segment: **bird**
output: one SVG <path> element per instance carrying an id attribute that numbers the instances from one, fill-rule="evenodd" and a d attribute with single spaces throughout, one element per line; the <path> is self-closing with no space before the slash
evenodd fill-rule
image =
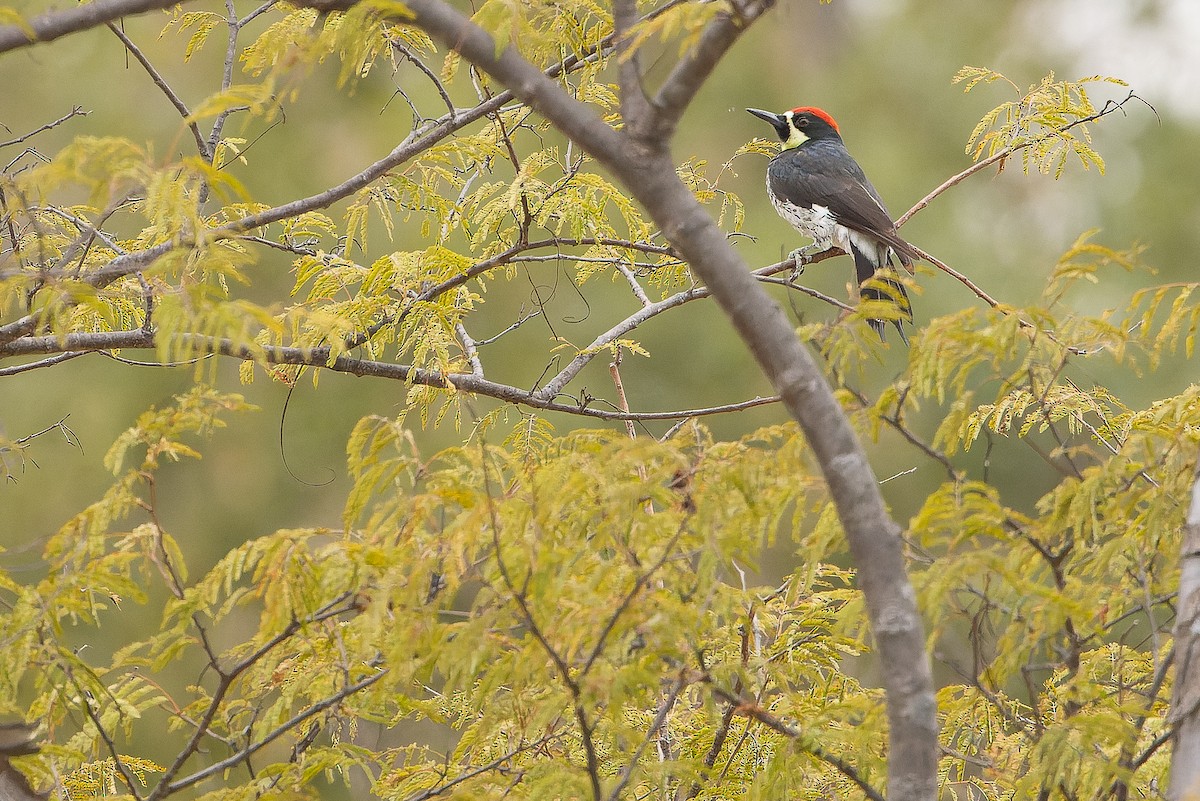
<path id="1" fill-rule="evenodd" d="M 815 107 L 798 107 L 779 114 L 749 107 L 745 111 L 771 124 L 782 143 L 782 150 L 769 161 L 766 178 L 768 194 L 777 212 L 796 229 L 813 240 L 812 245 L 792 251 L 799 273 L 812 255 L 836 247 L 853 257 L 861 297 L 870 300 L 888 299 L 897 303 L 904 318 L 912 320 L 911 304 L 904 286 L 881 271 L 898 261 L 910 274 L 922 255 L 900 236 L 881 198 L 843 142 L 838 124 L 828 112 Z M 886 340 L 884 319 L 869 319 L 869 323 L 882 340 Z M 899 318 L 892 321 L 906 346 L 909 341 Z M 876 285 L 864 284 L 874 277 Z"/>

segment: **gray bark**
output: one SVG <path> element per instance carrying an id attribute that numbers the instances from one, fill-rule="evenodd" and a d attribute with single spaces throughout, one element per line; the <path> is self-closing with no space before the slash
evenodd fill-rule
<path id="1" fill-rule="evenodd" d="M 1176 727 L 1167 798 L 1173 801 L 1200 798 L 1200 472 L 1192 488 L 1192 496 L 1181 545 L 1181 570 L 1174 644 L 1176 673 L 1172 694 L 1170 720 Z"/>
<path id="2" fill-rule="evenodd" d="M 33 18 L 25 25 L 12 25 L 0 26 L 0 53 L 56 39 L 69 34 L 91 29 L 125 16 L 138 14 L 152 10 L 170 8 L 178 4 L 178 0 L 96 0 L 90 3 L 61 11 L 48 12 Z"/>

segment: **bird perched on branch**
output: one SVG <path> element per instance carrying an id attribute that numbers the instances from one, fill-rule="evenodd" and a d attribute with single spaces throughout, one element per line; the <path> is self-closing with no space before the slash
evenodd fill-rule
<path id="1" fill-rule="evenodd" d="M 911 305 L 903 285 L 887 275 L 887 269 L 896 259 L 912 274 L 912 263 L 920 258 L 918 251 L 898 236 L 896 228 L 879 195 L 843 143 L 837 123 L 827 112 L 813 107 L 800 107 L 778 114 L 750 107 L 747 112 L 771 124 L 782 143 L 782 150 L 770 160 L 767 172 L 768 193 L 778 213 L 801 233 L 813 239 L 813 245 L 792 252 L 798 272 L 813 254 L 836 247 L 853 257 L 861 297 L 872 300 L 887 299 L 896 302 L 904 318 L 912 320 Z M 868 322 L 883 340 L 886 320 L 872 319 Z M 900 319 L 892 320 L 906 345 L 907 339 Z"/>

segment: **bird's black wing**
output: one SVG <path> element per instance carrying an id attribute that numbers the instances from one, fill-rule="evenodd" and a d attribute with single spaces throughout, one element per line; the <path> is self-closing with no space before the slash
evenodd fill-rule
<path id="1" fill-rule="evenodd" d="M 906 267 L 920 256 L 896 232 L 895 226 L 880 197 L 859 166 L 839 142 L 819 141 L 785 153 L 773 160 L 769 168 L 772 191 L 796 205 L 808 208 L 819 205 L 829 209 L 839 223 L 850 229 L 876 237 L 894 249 Z"/>

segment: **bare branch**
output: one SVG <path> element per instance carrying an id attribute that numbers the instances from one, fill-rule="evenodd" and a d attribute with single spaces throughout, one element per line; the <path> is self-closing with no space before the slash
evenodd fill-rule
<path id="1" fill-rule="evenodd" d="M 21 25 L 8 25 L 0 27 L 0 54 L 38 43 L 52 41 L 63 36 L 97 27 L 122 17 L 144 13 L 149 11 L 170 8 L 178 4 L 179 0 L 96 0 L 90 3 L 60 11 L 49 12 L 38 16 Z"/>
<path id="2" fill-rule="evenodd" d="M 276 0 L 268 0 L 238 21 L 238 27 L 243 27 L 260 15 L 273 8 L 276 4 Z"/>
<path id="3" fill-rule="evenodd" d="M 600 353 L 611 343 L 634 330 L 648 320 L 669 310 L 693 301 L 709 297 L 713 294 L 707 287 L 700 286 L 684 290 L 657 302 L 651 302 L 643 295 L 638 299 L 644 301 L 642 308 L 597 337 L 578 354 L 536 394 L 541 398 L 552 399 Z M 778 283 L 805 293 L 848 311 L 854 310 L 849 305 L 814 290 L 786 281 L 775 281 L 767 277 L 795 265 L 791 259 L 754 270 L 753 275 L 765 282 Z"/>
<path id="4" fill-rule="evenodd" d="M 429 79 L 434 86 L 447 109 L 447 113 L 452 117 L 457 113 L 457 109 L 449 95 L 448 91 L 438 76 L 425 62 L 399 41 L 391 41 L 392 51 L 398 53 L 413 65 Z M 425 121 L 418 115 L 415 124 Z M 413 111 L 417 112 L 414 106 Z"/>
<path id="5" fill-rule="evenodd" d="M 629 284 L 634 295 L 644 308 L 653 305 L 638 281 L 636 276 L 631 268 L 621 262 L 616 262 L 614 266 L 626 279 Z"/>
<path id="6" fill-rule="evenodd" d="M 636 312 L 597 337 L 579 353 L 556 375 L 547 382 L 545 386 L 536 393 L 537 397 L 549 400 L 555 398 L 588 364 L 612 342 L 627 334 L 648 320 L 668 310 L 710 295 L 710 291 L 704 287 L 693 287 L 641 308 Z"/>
<path id="7" fill-rule="evenodd" d="M 620 371 L 622 351 L 618 346 L 615 356 L 609 364 L 609 370 L 617 396 L 617 408 L 624 412 L 629 412 L 629 406 Z M 633 421 L 626 420 L 625 425 L 626 431 L 631 440 L 636 438 L 636 429 Z M 639 475 L 643 472 L 639 468 Z"/>
<path id="8" fill-rule="evenodd" d="M 88 355 L 91 351 L 69 351 L 64 353 L 33 362 L 0 369 L 0 377 L 5 377 L 47 367 L 82 356 Z"/>
<path id="9" fill-rule="evenodd" d="M 455 322 L 454 329 L 457 337 L 463 348 L 464 353 L 472 370 L 472 374 L 478 377 L 482 378 L 484 374 L 483 367 L 478 354 L 476 343 L 466 330 L 461 322 Z"/>
<path id="10" fill-rule="evenodd" d="M 935 257 L 910 243 L 912 250 L 923 259 L 957 280 L 969 289 L 992 308 L 1002 311 L 1007 314 L 1016 314 L 1013 308 L 996 300 L 966 276 Z M 1087 348 L 1062 343 L 1054 333 L 1042 329 L 1022 317 L 1018 317 L 1018 322 L 1021 328 L 1031 332 L 1035 337 L 1040 334 L 1060 345 L 1067 351 L 1076 355 L 1087 355 L 1089 352 Z"/>
<path id="11" fill-rule="evenodd" d="M 128 36 L 119 26 L 110 22 L 106 25 L 121 41 L 129 52 L 143 67 L 151 79 L 181 116 L 186 120 L 192 114 L 184 102 L 175 92 L 149 60 L 144 53 Z M 188 126 L 194 136 L 199 152 L 206 162 L 212 162 L 212 154 L 199 129 L 198 125 L 193 121 L 188 121 Z"/>
<path id="12" fill-rule="evenodd" d="M 708 79 L 721 59 L 749 26 L 774 5 L 774 0 L 752 0 L 748 2 L 734 2 L 729 4 L 732 11 L 720 11 L 704 30 L 695 46 L 678 62 L 660 87 L 653 101 L 656 114 L 654 136 L 664 139 L 672 135 L 679 120 L 701 87 Z"/>
<path id="13" fill-rule="evenodd" d="M 541 310 L 535 309 L 530 312 L 525 312 L 523 306 L 517 320 L 499 332 L 482 340 L 477 340 L 475 344 L 477 348 L 494 343 L 505 335 L 515 330 L 531 319 L 541 315 Z"/>
<path id="14" fill-rule="evenodd" d="M 233 0 L 226 0 L 227 43 L 222 75 L 221 90 L 227 90 L 233 85 L 233 72 L 237 57 L 237 42 L 240 31 L 240 26 Z M 215 154 L 228 118 L 242 108 L 229 108 L 223 110 L 216 116 L 207 141 L 207 153 Z M 212 161 L 212 154 L 208 160 Z"/>
<path id="15" fill-rule="evenodd" d="M 921 451 L 927 456 L 941 464 L 947 473 L 948 479 L 954 480 L 956 473 L 954 466 L 946 455 L 917 435 L 902 419 L 902 412 L 905 400 L 906 392 L 897 402 L 896 411 L 890 414 L 881 410 L 877 411 L 880 419 L 892 428 L 911 444 Z M 852 395 L 865 408 L 870 408 L 873 404 L 866 394 L 844 382 L 840 382 L 840 386 Z"/>
<path id="16" fill-rule="evenodd" d="M 717 406 L 666 412 L 636 412 L 590 408 L 586 403 L 569 404 L 541 398 L 538 393 L 489 380 L 471 373 L 446 373 L 404 365 L 340 356 L 330 362 L 330 348 L 272 346 L 252 347 L 194 334 L 185 334 L 180 338 L 193 351 L 273 364 L 305 365 L 360 376 L 370 376 L 471 393 L 529 407 L 605 420 L 666 421 L 728 413 L 779 402 L 779 397 L 757 397 L 744 401 Z M 64 337 L 50 336 L 24 337 L 0 346 L 0 358 L 24 355 L 51 353 L 71 354 L 71 358 L 90 352 L 101 352 L 117 349 L 153 349 L 157 347 L 155 332 L 143 329 L 128 331 L 68 334 Z M 11 370 L 21 371 L 35 368 L 29 364 Z M 43 360 L 35 366 L 48 366 L 49 360 Z"/>
<path id="17" fill-rule="evenodd" d="M 81 106 L 74 106 L 71 111 L 56 120 L 43 125 L 28 133 L 13 139 L 2 142 L 0 142 L 0 148 L 3 148 L 24 142 L 42 132 L 52 129 L 77 116 L 85 116 L 91 113 L 88 111 L 84 111 Z"/>

